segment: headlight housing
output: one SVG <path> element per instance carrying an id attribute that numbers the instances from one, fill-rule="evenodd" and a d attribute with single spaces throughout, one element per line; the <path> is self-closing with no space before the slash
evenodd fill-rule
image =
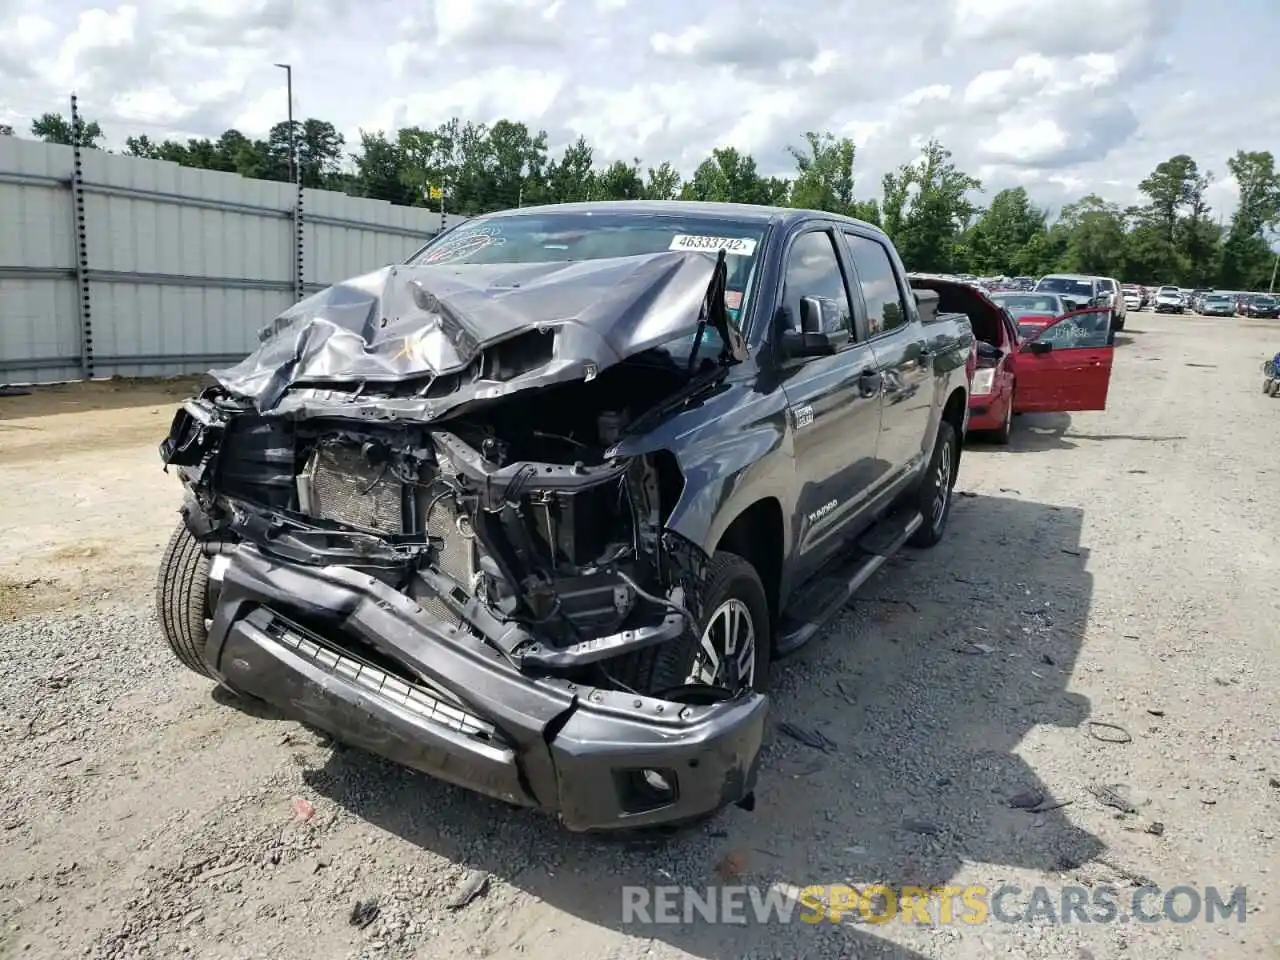
<path id="1" fill-rule="evenodd" d="M 989 395 L 992 391 L 994 383 L 994 376 L 996 372 L 994 368 L 980 368 L 974 375 L 972 385 L 972 390 L 975 395 Z"/>

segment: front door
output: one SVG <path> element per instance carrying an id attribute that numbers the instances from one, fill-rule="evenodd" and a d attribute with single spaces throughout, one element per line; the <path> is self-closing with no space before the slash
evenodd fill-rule
<path id="1" fill-rule="evenodd" d="M 869 346 L 855 339 L 852 303 L 831 230 L 819 228 L 800 233 L 791 242 L 786 261 L 781 302 L 776 320 L 780 327 L 799 329 L 801 297 L 815 297 L 834 304 L 833 314 L 850 338 L 832 355 L 785 362 L 783 388 L 788 404 L 796 476 L 798 517 L 795 527 L 798 581 L 813 575 L 842 547 L 869 488 L 868 478 L 875 470 L 876 446 L 880 425 L 880 398 L 878 389 L 870 388 L 862 373 L 875 362 Z"/>
<path id="2" fill-rule="evenodd" d="M 922 467 L 926 448 L 931 446 L 930 425 L 935 401 L 932 360 L 923 325 L 913 321 L 914 313 L 907 310 L 904 291 L 887 249 L 877 240 L 846 231 L 844 236 L 865 307 L 868 339 L 874 352 L 875 368 L 882 384 L 882 406 L 880 440 L 876 454 L 883 479 L 890 482 Z"/>
<path id="3" fill-rule="evenodd" d="M 1114 349 L 1108 308 L 1091 308 L 1067 313 L 1022 344 L 1017 355 L 1015 412 L 1067 412 L 1105 409 L 1113 363 Z"/>

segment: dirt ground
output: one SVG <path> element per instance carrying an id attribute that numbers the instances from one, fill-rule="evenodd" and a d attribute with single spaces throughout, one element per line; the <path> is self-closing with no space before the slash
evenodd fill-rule
<path id="1" fill-rule="evenodd" d="M 821 732 L 835 745 L 820 751 L 776 731 L 765 754 L 755 811 L 733 809 L 676 838 L 589 839 L 331 742 L 297 724 L 230 698 L 176 665 L 156 632 L 150 603 L 156 560 L 177 516 L 178 482 L 162 473 L 155 448 L 189 383 L 78 385 L 0 399 L 0 890 L 0 957 L 204 958 L 495 957 L 533 960 L 780 957 L 1233 959 L 1280 956 L 1280 900 L 1269 883 L 1280 864 L 1280 688 L 1274 450 L 1280 402 L 1262 396 L 1259 362 L 1280 348 L 1280 324 L 1131 314 L 1119 346 L 1107 412 L 1020 419 L 1011 447 L 968 446 L 951 530 L 936 550 L 903 554 L 878 574 L 832 630 L 775 668 L 774 720 Z M 624 923 L 622 885 L 732 885 L 787 891 L 813 884 L 1020 887 L 998 918 L 924 922 L 872 922 L 855 911 L 838 923 Z M 1165 891 L 1246 888 L 1245 918 L 1049 923 L 1021 916 L 1039 885 L 1057 905 L 1063 892 L 1109 885 L 1126 897 L 1143 884 Z M 1124 812 L 1099 801 L 1098 786 L 1113 787 Z"/>

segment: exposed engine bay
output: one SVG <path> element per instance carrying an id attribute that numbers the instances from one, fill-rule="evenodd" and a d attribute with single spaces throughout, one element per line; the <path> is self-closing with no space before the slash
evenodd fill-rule
<path id="1" fill-rule="evenodd" d="M 691 605 L 704 562 L 700 550 L 662 527 L 683 482 L 671 456 L 614 457 L 608 451 L 644 413 L 668 404 L 698 377 L 640 358 L 614 366 L 592 381 L 554 385 L 526 395 L 475 407 L 429 425 L 407 421 L 365 423 L 341 418 L 293 418 L 265 415 L 219 386 L 211 388 L 178 411 L 171 437 L 188 437 L 163 452 L 167 462 L 179 467 L 193 499 L 187 515 L 204 536 L 246 540 L 288 562 L 317 565 L 338 564 L 367 572 L 410 597 L 437 620 L 479 634 L 517 664 L 572 678 L 588 678 L 628 690 L 625 677 L 612 675 L 604 661 L 674 638 L 697 623 Z"/>

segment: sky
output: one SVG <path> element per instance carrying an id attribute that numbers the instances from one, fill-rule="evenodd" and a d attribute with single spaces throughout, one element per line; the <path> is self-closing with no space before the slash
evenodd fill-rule
<path id="1" fill-rule="evenodd" d="M 293 64 L 295 116 L 328 119 L 354 144 L 360 131 L 436 125 L 454 116 L 485 123 L 504 117 L 546 131 L 554 151 L 583 135 L 596 147 L 598 163 L 638 158 L 647 166 L 669 159 L 686 175 L 718 144 L 750 152 L 766 175 L 792 170 L 786 148 L 814 129 L 853 138 L 858 196 L 876 197 L 882 173 L 912 158 L 929 137 L 938 137 L 988 192 L 1020 184 L 1051 210 L 1090 191 L 1126 205 L 1137 198 L 1137 184 L 1161 159 L 1187 152 L 1215 176 L 1209 200 L 1229 218 L 1236 194 L 1224 161 L 1238 149 L 1280 149 L 1280 0 L 699 0 L 421 0 L 418 4 L 368 0 L 166 0 L 98 5 L 74 0 L 0 0 L 0 120 L 24 135 L 34 115 L 66 109 L 73 89 L 87 118 L 99 120 L 112 147 L 129 135 L 215 137 L 230 126 L 257 137 L 286 115 L 285 73 L 273 63 Z"/>

